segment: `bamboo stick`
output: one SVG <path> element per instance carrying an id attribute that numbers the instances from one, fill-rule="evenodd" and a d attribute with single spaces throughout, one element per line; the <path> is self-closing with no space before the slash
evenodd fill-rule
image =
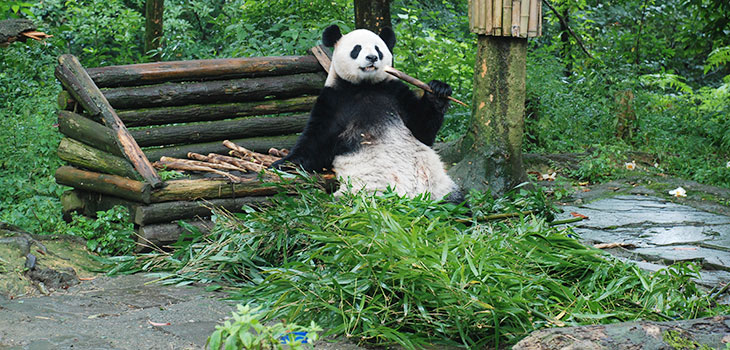
<path id="1" fill-rule="evenodd" d="M 291 74 L 322 71 L 312 56 L 273 56 L 271 57 L 258 57 L 223 59 L 176 61 L 150 63 L 92 68 L 88 69 L 89 74 L 98 87 L 111 87 L 145 85 L 164 82 L 188 80 L 214 80 Z"/>
<path id="2" fill-rule="evenodd" d="M 502 0 L 503 11 L 502 18 L 502 27 L 501 36 L 509 36 L 511 32 L 512 20 L 512 0 Z"/>
<path id="3" fill-rule="evenodd" d="M 219 140 L 213 142 L 209 142 L 161 147 L 145 149 L 144 151 L 149 160 L 155 161 L 158 160 L 163 156 L 168 156 L 178 158 L 185 158 L 189 152 L 194 152 L 204 154 L 210 153 L 227 154 L 229 149 L 223 145 Z M 293 135 L 286 135 L 266 137 L 258 137 L 232 140 L 232 141 L 249 149 L 259 152 L 265 152 L 272 147 L 281 148 L 292 148 L 299 136 Z"/>
<path id="4" fill-rule="evenodd" d="M 241 158 L 261 164 L 268 167 L 273 163 L 281 159 L 280 158 L 266 154 L 255 152 L 247 149 L 232 142 L 228 140 L 224 140 L 223 145 L 227 147 L 233 151 L 238 153 Z"/>
<path id="5" fill-rule="evenodd" d="M 484 33 L 482 34 L 488 35 L 492 35 L 493 19 L 493 2 L 490 0 L 480 0 L 482 8 L 484 21 Z"/>
<path id="6" fill-rule="evenodd" d="M 272 100 L 236 103 L 214 104 L 196 104 L 192 105 L 124 110 L 118 110 L 117 114 L 127 127 L 157 125 L 194 122 L 211 121 L 251 116 L 275 114 L 294 112 L 309 112 L 316 101 L 316 96 L 304 96 L 281 100 Z"/>
<path id="7" fill-rule="evenodd" d="M 411 84 L 428 92 L 433 93 L 432 89 L 425 83 L 398 70 L 392 67 L 388 66 L 384 67 L 384 71 L 394 76 Z M 447 99 L 455 102 L 463 106 L 468 107 L 468 105 L 461 101 L 452 97 L 453 96 L 446 96 Z"/>
<path id="8" fill-rule="evenodd" d="M 212 153 L 207 156 L 212 162 L 218 162 L 227 164 L 231 164 L 244 170 L 252 172 L 257 173 L 263 170 L 266 170 L 268 166 L 261 164 L 238 158 Z"/>
<path id="9" fill-rule="evenodd" d="M 273 118 L 269 117 L 255 117 L 232 120 L 215 121 L 202 123 L 152 127 L 130 130 L 131 134 L 141 147 L 177 144 L 185 144 L 219 140 L 244 138 L 258 136 L 270 136 L 291 134 L 301 132 L 309 119 L 308 115 L 293 115 Z"/>
<path id="10" fill-rule="evenodd" d="M 309 94 L 318 94 L 324 85 L 325 77 L 323 73 L 303 73 L 301 74 L 244 79 L 204 81 L 200 82 L 168 83 L 135 87 L 122 87 L 102 90 L 104 94 L 112 106 L 117 109 L 133 109 L 153 107 L 178 106 L 194 104 L 258 101 L 268 98 L 289 98 Z"/>
<path id="11" fill-rule="evenodd" d="M 492 35 L 497 36 L 502 36 L 502 11 L 503 9 L 502 4 L 502 0 L 493 0 L 492 4 L 493 12 Z M 505 1 L 511 1 L 509 0 L 504 0 Z"/>
<path id="12" fill-rule="evenodd" d="M 512 7 L 511 30 L 511 37 L 520 37 L 520 28 L 521 4 L 522 1 L 518 0 L 512 0 Z M 530 0 L 523 0 L 528 1 Z"/>
<path id="13" fill-rule="evenodd" d="M 202 165 L 201 162 L 189 160 L 166 157 L 162 157 L 159 161 L 155 162 L 154 166 L 159 169 L 171 169 L 187 171 L 191 171 L 208 172 L 223 176 L 235 183 L 239 183 L 244 181 L 242 178 L 206 165 Z"/>
<path id="14" fill-rule="evenodd" d="M 538 35 L 538 16 L 539 18 L 538 9 L 538 5 L 541 0 L 530 0 L 529 18 L 528 29 L 528 37 L 534 37 Z"/>
<path id="15" fill-rule="evenodd" d="M 521 4 L 520 29 L 520 37 L 526 38 L 528 31 L 529 12 L 531 0 L 521 0 Z"/>
<path id="16" fill-rule="evenodd" d="M 219 165 L 230 170 L 234 170 L 246 172 L 259 172 L 267 168 L 261 164 L 256 163 L 237 158 L 212 153 L 207 156 L 198 153 L 190 152 L 187 157 L 193 159 L 200 161 Z"/>
<path id="17" fill-rule="evenodd" d="M 127 199 L 138 202 L 146 203 L 150 203 L 151 187 L 149 183 L 133 180 L 119 176 L 87 171 L 68 166 L 62 166 L 57 169 L 55 175 L 56 182 L 60 184 L 69 186 L 86 191 L 101 193 Z"/>
<path id="18" fill-rule="evenodd" d="M 75 56 L 68 54 L 64 54 L 57 59 L 59 63 L 55 71 L 55 75 L 78 102 L 92 115 L 101 115 L 104 122 L 113 132 L 116 141 L 125 156 L 146 181 L 154 188 L 162 186 L 161 180 L 153 167 L 130 134 L 107 100 L 83 68 Z"/>

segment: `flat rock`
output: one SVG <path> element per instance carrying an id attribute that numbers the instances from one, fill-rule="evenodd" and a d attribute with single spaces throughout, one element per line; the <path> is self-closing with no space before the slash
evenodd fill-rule
<path id="1" fill-rule="evenodd" d="M 703 268 L 699 282 L 711 287 L 730 282 L 730 217 L 705 211 L 654 196 L 646 195 L 645 191 L 640 191 L 638 195 L 618 195 L 608 198 L 598 199 L 592 202 L 564 206 L 564 212 L 558 218 L 569 218 L 572 211 L 589 217 L 573 226 L 574 232 L 586 243 L 626 243 L 635 248 L 608 249 L 612 254 L 637 263 L 647 262 L 664 265 L 682 261 L 694 261 Z"/>
<path id="2" fill-rule="evenodd" d="M 714 349 L 724 349 L 730 341 L 730 316 L 718 316 L 693 320 L 670 322 L 655 322 L 645 321 L 620 323 L 616 324 L 546 329 L 534 332 L 513 346 L 512 350 L 595 350 L 622 349 L 653 350 L 688 349 L 699 349 L 702 344 Z M 694 344 L 683 347 L 682 344 Z"/>

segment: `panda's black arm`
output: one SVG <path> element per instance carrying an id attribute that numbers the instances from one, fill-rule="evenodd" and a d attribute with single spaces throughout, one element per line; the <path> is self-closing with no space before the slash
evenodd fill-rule
<path id="1" fill-rule="evenodd" d="M 320 96 L 314 106 L 309 119 L 302 133 L 288 155 L 280 160 L 271 165 L 275 168 L 280 168 L 284 163 L 289 162 L 299 165 L 305 170 L 319 172 L 326 170 L 331 169 L 335 151 L 335 145 L 337 141 L 337 130 L 333 130 L 333 121 L 328 111 L 333 110 L 327 104 Z"/>
<path id="2" fill-rule="evenodd" d="M 435 93 L 424 92 L 423 96 L 420 97 L 414 92 L 409 89 L 400 93 L 403 108 L 405 113 L 402 117 L 405 124 L 417 139 L 426 145 L 431 146 L 434 144 L 436 136 L 443 123 L 445 113 L 449 106 L 449 102 L 445 97 L 451 95 L 451 87 L 447 84 L 437 80 L 433 80 L 428 84 Z"/>

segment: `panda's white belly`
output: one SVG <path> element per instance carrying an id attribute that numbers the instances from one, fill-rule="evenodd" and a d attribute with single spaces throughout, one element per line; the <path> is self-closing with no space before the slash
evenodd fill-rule
<path id="1" fill-rule="evenodd" d="M 333 168 L 341 182 L 340 188 L 336 196 L 347 190 L 357 191 L 364 189 L 377 192 L 386 190 L 389 186 L 398 194 L 410 197 L 425 193 L 431 193 L 431 199 L 440 199 L 459 187 L 447 175 L 440 159 L 434 150 L 417 140 L 402 122 L 387 128 L 377 139 L 371 140 L 364 137 L 361 150 L 350 153 L 336 156 L 333 162 Z"/>

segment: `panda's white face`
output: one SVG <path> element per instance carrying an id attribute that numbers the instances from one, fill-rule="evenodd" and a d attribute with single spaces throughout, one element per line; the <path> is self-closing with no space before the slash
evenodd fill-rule
<path id="1" fill-rule="evenodd" d="M 382 69 L 383 67 L 392 65 L 392 55 L 388 47 L 381 37 L 368 30 L 362 29 L 357 29 L 343 36 L 335 43 L 330 70 L 330 74 L 325 85 L 330 87 L 334 82 L 333 72 L 339 77 L 351 83 L 356 84 L 364 82 L 377 83 L 392 77 Z"/>

